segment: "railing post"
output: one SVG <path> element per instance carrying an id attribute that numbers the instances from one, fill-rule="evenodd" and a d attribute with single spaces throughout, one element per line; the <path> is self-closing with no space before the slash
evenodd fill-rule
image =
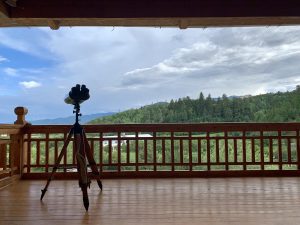
<path id="1" fill-rule="evenodd" d="M 25 119 L 26 114 L 28 113 L 28 109 L 24 107 L 16 107 L 14 111 L 17 116 L 17 120 L 13 123 L 16 124 L 23 125 L 27 124 L 27 121 Z"/>
<path id="2" fill-rule="evenodd" d="M 12 168 L 17 167 L 17 169 L 16 173 L 22 175 L 23 171 L 24 162 L 26 162 L 27 153 L 27 145 L 24 144 L 24 135 L 21 131 L 21 133 L 13 135 L 11 135 L 11 166 Z M 20 125 L 24 125 L 24 126 L 28 123 L 25 119 L 26 114 L 28 113 L 28 109 L 24 107 L 16 107 L 14 111 L 17 116 L 17 120 L 13 124 Z"/>

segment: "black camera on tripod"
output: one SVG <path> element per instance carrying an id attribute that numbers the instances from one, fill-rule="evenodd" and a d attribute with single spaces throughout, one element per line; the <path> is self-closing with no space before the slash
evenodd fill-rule
<path id="1" fill-rule="evenodd" d="M 82 103 L 90 98 L 89 91 L 89 89 L 85 87 L 87 86 L 85 85 L 81 85 L 77 84 L 76 86 L 71 88 L 71 90 L 65 99 L 65 103 L 69 104 L 78 105 Z"/>

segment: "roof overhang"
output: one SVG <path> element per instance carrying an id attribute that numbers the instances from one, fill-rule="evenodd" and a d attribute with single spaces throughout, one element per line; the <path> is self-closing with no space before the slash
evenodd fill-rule
<path id="1" fill-rule="evenodd" d="M 49 26 L 53 29 L 57 29 L 61 26 L 134 26 L 177 27 L 183 28 L 194 27 L 229 26 L 254 26 L 277 25 L 293 25 L 300 24 L 300 0 L 192 0 L 9 0 L 13 3 L 16 2 L 16 7 L 12 7 L 13 4 L 7 4 L 8 0 L 0 0 L 0 27 L 35 26 Z"/>

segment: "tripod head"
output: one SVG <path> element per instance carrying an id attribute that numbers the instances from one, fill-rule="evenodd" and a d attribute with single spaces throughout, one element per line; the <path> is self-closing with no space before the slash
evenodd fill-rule
<path id="1" fill-rule="evenodd" d="M 74 105 L 74 108 L 73 113 L 77 114 L 76 115 L 76 124 L 78 124 L 79 118 L 80 115 L 81 117 L 80 110 L 80 104 L 89 99 L 90 97 L 89 93 L 89 89 L 84 85 L 77 84 L 76 86 L 71 88 L 71 90 L 65 99 L 65 103 Z"/>

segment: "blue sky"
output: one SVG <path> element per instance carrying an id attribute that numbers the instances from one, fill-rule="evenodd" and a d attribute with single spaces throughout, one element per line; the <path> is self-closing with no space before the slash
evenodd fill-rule
<path id="1" fill-rule="evenodd" d="M 87 114 L 124 110 L 160 101 L 168 101 L 173 98 L 188 96 L 196 99 L 201 91 L 206 95 L 210 94 L 215 97 L 220 96 L 224 93 L 228 95 L 255 95 L 270 92 L 293 90 L 295 86 L 300 84 L 300 39 L 300 27 L 264 27 L 189 29 L 183 30 L 176 28 L 146 28 L 92 27 L 67 27 L 54 31 L 47 28 L 0 28 L 0 123 L 12 123 L 15 119 L 13 112 L 15 106 L 24 106 L 29 109 L 28 120 L 33 120 L 68 116 L 72 114 L 72 106 L 65 104 L 63 100 L 71 87 L 78 83 L 87 85 L 90 90 L 91 99 L 82 104 L 82 113 Z"/>

